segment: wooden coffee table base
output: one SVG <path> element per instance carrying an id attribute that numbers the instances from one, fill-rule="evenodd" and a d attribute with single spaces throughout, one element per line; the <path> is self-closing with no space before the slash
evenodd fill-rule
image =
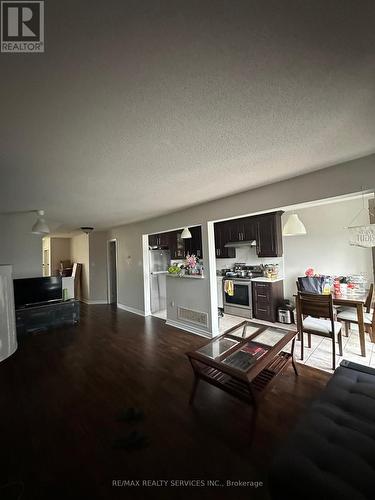
<path id="1" fill-rule="evenodd" d="M 254 430 L 257 406 L 260 398 L 277 377 L 281 373 L 291 364 L 296 375 L 298 375 L 294 357 L 296 331 L 263 325 L 248 321 L 244 321 L 206 344 L 197 350 L 186 353 L 194 373 L 194 381 L 190 397 L 190 404 L 193 404 L 199 382 L 203 380 L 246 403 L 253 406 L 251 438 Z M 291 341 L 291 354 L 283 351 Z"/>
<path id="2" fill-rule="evenodd" d="M 296 364 L 293 355 L 282 351 L 273 359 L 269 365 L 265 368 L 251 381 L 247 381 L 225 373 L 219 370 L 193 358 L 189 358 L 194 372 L 194 381 L 189 402 L 193 404 L 197 388 L 200 380 L 203 380 L 219 388 L 237 398 L 256 407 L 259 399 L 265 390 L 281 372 L 285 370 L 288 365 L 292 363 L 295 374 L 298 375 Z M 294 350 L 294 339 L 293 344 L 292 353 Z"/>

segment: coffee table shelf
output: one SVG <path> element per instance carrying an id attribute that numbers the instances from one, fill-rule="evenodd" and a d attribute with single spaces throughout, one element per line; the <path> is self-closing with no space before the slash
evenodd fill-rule
<path id="1" fill-rule="evenodd" d="M 202 380 L 215 386 L 256 408 L 259 398 L 279 374 L 291 363 L 296 375 L 298 374 L 294 359 L 294 348 L 296 331 L 270 327 L 247 321 L 245 321 L 214 339 L 196 351 L 188 352 L 187 355 L 194 371 L 194 382 L 189 403 L 193 403 L 199 381 Z M 291 353 L 282 351 L 289 342 L 292 342 Z"/>

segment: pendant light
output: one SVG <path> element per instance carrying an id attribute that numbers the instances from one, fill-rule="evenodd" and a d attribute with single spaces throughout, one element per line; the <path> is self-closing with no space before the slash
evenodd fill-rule
<path id="1" fill-rule="evenodd" d="M 183 239 L 187 239 L 192 238 L 191 232 L 190 231 L 188 227 L 185 227 L 182 232 L 181 234 L 181 238 Z"/>
<path id="2" fill-rule="evenodd" d="M 38 216 L 37 220 L 32 227 L 32 233 L 35 234 L 41 235 L 45 235 L 50 233 L 50 230 L 44 218 L 45 213 L 44 210 L 37 210 L 36 212 Z"/>
<path id="3" fill-rule="evenodd" d="M 287 219 L 284 225 L 283 230 L 283 236 L 289 236 L 306 235 L 307 233 L 305 226 L 299 218 L 297 214 L 290 214 Z"/>

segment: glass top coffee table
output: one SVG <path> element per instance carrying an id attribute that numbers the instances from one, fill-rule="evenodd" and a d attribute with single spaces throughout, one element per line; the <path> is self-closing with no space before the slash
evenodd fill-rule
<path id="1" fill-rule="evenodd" d="M 194 382 L 190 398 L 190 404 L 193 403 L 198 384 L 201 379 L 250 404 L 256 408 L 259 397 L 274 379 L 291 364 L 296 375 L 298 374 L 294 358 L 294 350 L 296 330 L 284 329 L 257 324 L 250 321 L 244 321 L 211 341 L 196 351 L 187 352 L 187 355 L 194 371 Z M 292 340 L 291 353 L 284 352 L 283 348 Z"/>

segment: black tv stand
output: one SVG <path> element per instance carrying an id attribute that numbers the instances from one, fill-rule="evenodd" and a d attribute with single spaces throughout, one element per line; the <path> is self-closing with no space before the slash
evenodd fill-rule
<path id="1" fill-rule="evenodd" d="M 64 299 L 58 299 L 60 300 L 56 300 L 43 302 L 30 303 L 20 306 L 17 310 L 27 309 L 30 308 L 43 306 L 48 305 L 58 304 L 64 301 L 62 300 Z"/>
<path id="2" fill-rule="evenodd" d="M 30 333 L 34 333 L 51 330 L 50 329 L 66 325 L 73 325 L 79 322 L 80 316 L 80 310 L 79 301 L 72 299 L 73 300 L 62 301 L 42 304 L 16 309 L 16 320 L 17 336 L 20 337 Z"/>

